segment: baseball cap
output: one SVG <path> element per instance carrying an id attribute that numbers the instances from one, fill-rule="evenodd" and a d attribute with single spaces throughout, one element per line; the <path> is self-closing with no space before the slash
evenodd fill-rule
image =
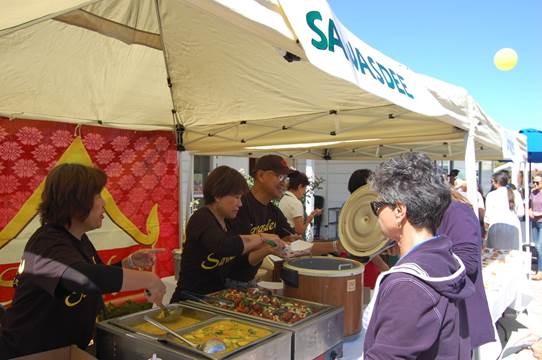
<path id="1" fill-rule="evenodd" d="M 287 175 L 294 170 L 290 169 L 285 159 L 277 155 L 266 155 L 259 158 L 256 162 L 254 169 L 254 174 L 259 170 L 265 171 L 270 170 L 274 171 L 278 174 L 282 174 Z"/>

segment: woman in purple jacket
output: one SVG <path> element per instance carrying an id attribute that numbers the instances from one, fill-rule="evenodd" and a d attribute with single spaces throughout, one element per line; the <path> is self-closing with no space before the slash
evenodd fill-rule
<path id="1" fill-rule="evenodd" d="M 436 233 L 448 236 L 452 243 L 452 250 L 464 263 L 467 275 L 475 286 L 475 290 L 474 294 L 465 300 L 466 305 L 468 322 L 472 348 L 473 349 L 489 342 L 495 341 L 495 331 L 493 327 L 483 283 L 481 263 L 481 258 L 482 242 L 480 225 L 472 207 L 468 201 L 459 194 L 452 191 L 452 200 L 444 215 L 441 223 Z"/>
<path id="2" fill-rule="evenodd" d="M 448 186 L 444 184 L 433 163 L 426 155 L 419 153 L 406 153 L 382 163 L 377 169 L 371 184 L 380 197 L 371 204 L 384 235 L 398 242 L 401 258 L 393 268 L 379 276 L 372 301 L 367 312 L 368 327 L 365 336 L 364 359 L 470 359 L 471 347 L 464 300 L 474 293 L 474 286 L 466 273 L 464 264 L 452 251 L 452 242 L 444 235 L 435 235 L 444 213 L 451 201 L 451 195 Z"/>

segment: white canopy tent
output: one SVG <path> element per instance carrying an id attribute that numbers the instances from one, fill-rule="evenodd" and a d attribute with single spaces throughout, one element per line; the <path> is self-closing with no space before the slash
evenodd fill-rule
<path id="1" fill-rule="evenodd" d="M 290 156 L 335 158 L 386 157 L 403 150 L 424 150 L 436 158 L 463 159 L 474 165 L 474 159 L 502 159 L 501 128 L 487 117 L 465 90 L 416 73 L 364 43 L 339 24 L 325 0 L 306 2 L 291 0 L 124 0 L 104 1 L 58 0 L 45 2 L 37 0 L 13 1 L 3 0 L 0 21 L 0 64 L 2 83 L 0 90 L 0 115 L 12 118 L 25 118 L 96 124 L 135 129 L 175 129 L 183 149 L 202 154 L 247 154 L 265 152 L 294 144 L 304 144 L 287 152 Z M 473 165 L 466 172 L 473 180 Z"/>

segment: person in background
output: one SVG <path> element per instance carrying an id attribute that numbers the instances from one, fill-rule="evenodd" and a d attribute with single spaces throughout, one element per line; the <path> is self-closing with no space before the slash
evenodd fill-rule
<path id="1" fill-rule="evenodd" d="M 314 209 L 305 219 L 305 214 L 303 204 L 301 200 L 305 194 L 307 186 L 310 184 L 306 174 L 305 174 L 296 170 L 289 174 L 288 190 L 284 194 L 279 203 L 279 208 L 285 216 L 290 226 L 294 229 L 296 233 L 302 236 L 305 234 L 307 228 L 311 223 L 314 218 L 322 213 L 322 209 Z"/>
<path id="2" fill-rule="evenodd" d="M 384 234 L 389 238 L 398 242 L 401 257 L 397 264 L 388 271 L 379 275 L 374 296 L 364 315 L 364 325 L 368 323 L 364 345 L 364 359 L 470 359 L 471 347 L 465 305 L 465 299 L 472 295 L 475 289 L 465 270 L 465 265 L 452 251 L 452 242 L 444 235 L 435 234 L 445 212 L 451 201 L 449 186 L 443 182 L 432 160 L 422 153 L 409 152 L 385 161 L 378 166 L 370 185 L 378 194 L 378 200 L 371 202 L 371 207 Z"/>
<path id="3" fill-rule="evenodd" d="M 517 179 L 517 189 L 522 199 L 525 199 L 524 177 L 524 173 L 523 170 L 521 170 L 518 172 Z"/>
<path id="4" fill-rule="evenodd" d="M 176 289 L 170 302 L 178 302 L 184 298 L 183 293 L 187 291 L 200 294 L 206 294 L 224 289 L 228 269 L 234 259 L 259 247 L 266 241 L 271 241 L 274 245 L 282 248 L 283 244 L 277 235 L 261 232 L 245 235 L 232 234 L 230 222 L 236 216 L 243 204 L 240 198 L 248 192 L 248 188 L 245 178 L 236 170 L 226 166 L 219 166 L 209 174 L 203 186 L 203 192 L 205 205 L 194 213 L 189 219 L 186 230 L 186 239 L 182 254 L 180 275 Z"/>
<path id="5" fill-rule="evenodd" d="M 47 176 L 38 211 L 42 226 L 34 232 L 26 245 L 14 283 L 15 292 L 12 304 L 1 320 L 0 333 L 0 353 L 3 358 L 11 358 L 71 345 L 86 349 L 92 337 L 97 314 L 103 306 L 102 294 L 131 290 L 148 289 L 148 300 L 161 305 L 166 287 L 154 272 L 134 270 L 137 268 L 150 268 L 154 263 L 154 250 L 140 250 L 116 265 L 104 265 L 85 232 L 100 228 L 104 217 L 104 201 L 100 195 L 108 177 L 102 170 L 78 164 L 63 164 L 54 168 Z"/>
<path id="6" fill-rule="evenodd" d="M 471 204 L 477 209 L 478 213 L 478 217 L 479 219 L 483 219 L 485 215 L 485 207 L 484 200 L 482 195 L 478 190 L 476 194 L 477 196 L 476 204 Z M 456 179 L 454 189 L 466 199 L 467 199 L 467 182 L 464 180 L 460 179 Z"/>
<path id="7" fill-rule="evenodd" d="M 481 259 L 481 252 L 483 244 L 479 222 L 469 201 L 460 193 L 452 190 L 452 201 L 446 210 L 436 234 L 446 235 L 452 243 L 452 250 L 462 261 L 465 266 L 466 273 L 468 277 L 474 285 L 475 291 L 473 294 L 465 299 L 466 311 L 467 315 L 471 346 L 472 350 L 484 344 L 495 340 L 494 334 L 494 330 L 484 287 Z"/>
<path id="8" fill-rule="evenodd" d="M 532 231 L 532 239 L 535 243 L 536 249 L 538 253 L 537 273 L 530 278 L 537 281 L 542 280 L 542 175 L 536 175 L 533 179 L 533 187 L 530 194 L 529 201 L 529 217 L 531 221 Z"/>
<path id="9" fill-rule="evenodd" d="M 521 198 L 519 194 L 508 187 L 509 181 L 508 172 L 501 170 L 492 175 L 492 181 L 496 189 L 488 193 L 486 200 L 486 210 L 484 219 L 485 227 L 487 234 L 487 246 L 493 248 L 506 250 L 507 249 L 519 249 L 522 236 L 521 227 L 518 216 L 522 216 L 520 210 L 516 213 L 516 209 L 522 209 Z"/>
<path id="10" fill-rule="evenodd" d="M 458 177 L 460 170 L 456 169 L 452 169 L 450 172 L 448 181 L 450 185 L 450 186 L 454 187 L 455 186 L 456 178 Z"/>
<path id="11" fill-rule="evenodd" d="M 372 259 L 364 258 L 359 259 L 365 266 L 363 275 L 364 279 L 363 286 L 372 289 L 374 289 L 378 275 L 383 271 L 389 270 L 388 264 L 384 261 L 380 255 L 375 255 Z M 348 190 L 351 194 L 361 187 L 367 185 L 368 180 L 372 173 L 370 169 L 358 169 L 353 172 L 350 177 L 348 183 Z"/>

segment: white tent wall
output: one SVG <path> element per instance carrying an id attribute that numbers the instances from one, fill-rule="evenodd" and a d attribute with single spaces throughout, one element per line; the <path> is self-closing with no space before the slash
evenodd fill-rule
<path id="1" fill-rule="evenodd" d="M 244 171 L 245 174 L 248 174 L 249 168 L 249 157 L 243 157 L 221 156 L 212 156 L 212 168 L 215 168 L 219 166 L 228 166 L 235 169 L 239 171 Z"/>

